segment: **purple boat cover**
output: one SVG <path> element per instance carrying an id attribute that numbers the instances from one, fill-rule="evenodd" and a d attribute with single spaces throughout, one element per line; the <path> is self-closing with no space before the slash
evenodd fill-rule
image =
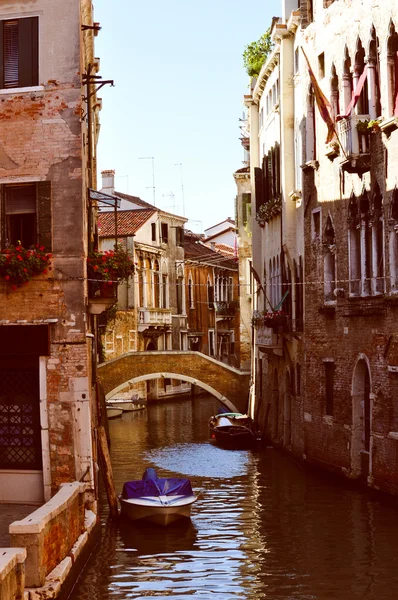
<path id="1" fill-rule="evenodd" d="M 138 480 L 127 482 L 123 485 L 122 496 L 124 499 L 163 495 L 167 496 L 176 495 L 189 496 L 194 494 L 189 479 L 179 478 L 161 478 L 154 480 Z"/>

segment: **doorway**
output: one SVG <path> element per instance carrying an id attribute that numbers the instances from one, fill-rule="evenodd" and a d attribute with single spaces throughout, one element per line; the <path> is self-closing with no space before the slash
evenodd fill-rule
<path id="1" fill-rule="evenodd" d="M 371 406 L 370 402 L 371 392 L 371 382 L 370 373 L 367 360 L 363 356 L 357 363 L 354 371 L 352 387 L 352 430 L 351 453 L 351 468 L 354 475 L 365 480 L 369 477 L 370 453 L 371 423 Z"/>

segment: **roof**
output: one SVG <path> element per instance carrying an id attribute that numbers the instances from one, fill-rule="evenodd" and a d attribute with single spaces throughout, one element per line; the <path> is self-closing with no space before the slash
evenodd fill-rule
<path id="1" fill-rule="evenodd" d="M 233 257 L 235 256 L 235 252 L 234 248 L 226 244 L 220 243 L 215 243 L 214 246 L 215 251 L 216 251 L 224 255 L 229 257 Z"/>
<path id="2" fill-rule="evenodd" d="M 220 231 L 209 236 L 206 236 L 205 240 L 206 242 L 212 240 L 213 238 L 217 238 L 231 231 L 235 232 L 236 230 L 235 226 L 231 226 L 229 227 L 224 229 Z"/>
<path id="3" fill-rule="evenodd" d="M 238 269 L 237 263 L 234 260 L 234 249 L 231 247 L 224 244 L 214 244 L 214 248 L 210 245 L 202 241 L 200 237 L 190 232 L 185 232 L 184 241 L 184 252 L 186 260 L 208 264 L 222 268 Z"/>
<path id="4" fill-rule="evenodd" d="M 115 191 L 114 195 L 120 198 L 134 203 L 135 204 L 144 208 L 150 208 L 157 211 L 162 214 L 174 217 L 182 220 L 186 222 L 188 219 L 185 217 L 177 215 L 173 213 L 170 213 L 159 208 L 154 205 L 147 202 L 138 197 L 122 193 Z"/>
<path id="5" fill-rule="evenodd" d="M 144 209 L 140 209 L 121 211 L 117 211 L 117 236 L 127 236 L 134 235 L 141 227 L 156 211 L 154 208 L 146 208 Z M 99 237 L 115 237 L 115 215 L 114 211 L 99 213 L 98 218 Z"/>
<path id="6" fill-rule="evenodd" d="M 229 217 L 227 218 L 221 222 L 207 228 L 206 228 L 205 232 L 206 231 L 213 229 L 218 226 L 223 224 L 224 223 L 229 223 L 233 225 L 235 225 L 235 220 L 234 220 Z"/>

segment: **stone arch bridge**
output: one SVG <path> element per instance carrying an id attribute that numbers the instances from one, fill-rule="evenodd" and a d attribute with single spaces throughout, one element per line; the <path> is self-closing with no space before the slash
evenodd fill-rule
<path id="1" fill-rule="evenodd" d="M 121 389 L 128 382 L 138 382 L 163 377 L 183 380 L 202 388 L 213 395 L 230 410 L 236 412 L 246 412 L 247 408 L 250 376 L 249 372 L 242 372 L 235 368 L 225 364 L 199 352 L 189 351 L 151 351 L 149 352 L 131 352 L 99 365 L 97 375 L 103 386 L 105 395 L 112 395 Z"/>

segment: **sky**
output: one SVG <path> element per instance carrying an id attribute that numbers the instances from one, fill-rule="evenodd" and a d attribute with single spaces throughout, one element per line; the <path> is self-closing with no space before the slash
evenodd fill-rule
<path id="1" fill-rule="evenodd" d="M 116 169 L 115 187 L 117 191 L 138 196 L 162 209 L 188 218 L 187 228 L 199 233 L 235 214 L 234 201 L 237 192 L 232 173 L 243 166 L 243 149 L 240 143 L 239 119 L 243 113 L 243 95 L 248 93 L 249 79 L 244 69 L 242 54 L 246 45 L 260 38 L 270 24 L 272 16 L 280 12 L 280 3 L 267 0 L 251 0 L 250 11 L 242 0 L 117 0 L 94 0 L 95 19 L 102 28 L 95 40 L 95 55 L 100 58 L 102 79 L 113 79 L 116 87 L 104 86 L 97 95 L 104 100 L 100 116 L 101 128 L 98 149 L 98 187 L 101 188 L 100 170 Z"/>

